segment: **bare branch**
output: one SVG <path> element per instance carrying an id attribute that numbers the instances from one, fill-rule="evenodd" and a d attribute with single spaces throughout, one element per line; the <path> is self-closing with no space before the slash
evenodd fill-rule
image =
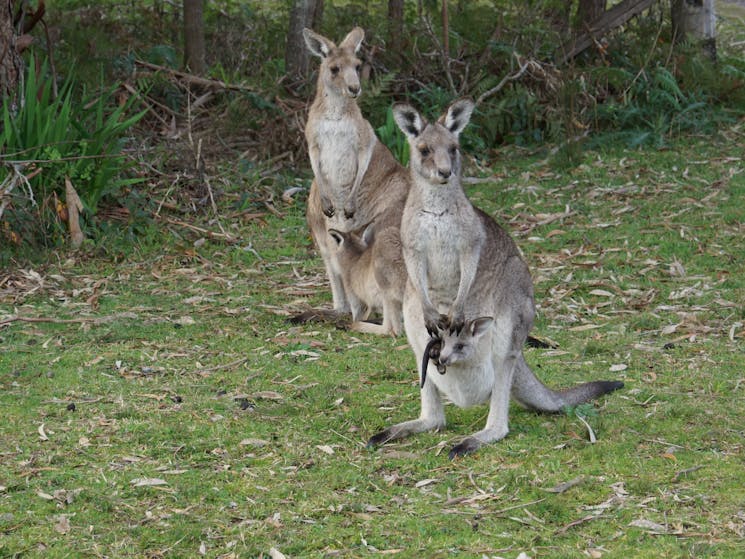
<path id="1" fill-rule="evenodd" d="M 476 106 L 480 105 L 485 100 L 500 91 L 509 82 L 517 80 L 523 76 L 523 75 L 528 69 L 532 61 L 527 60 L 520 62 L 519 55 L 515 54 L 516 59 L 520 65 L 519 70 L 512 74 L 507 75 L 494 87 L 481 94 L 476 101 Z"/>
<path id="2" fill-rule="evenodd" d="M 426 27 L 429 36 L 436 46 L 439 51 L 441 59 L 443 63 L 443 67 L 451 92 L 455 95 L 459 94 L 455 85 L 450 68 L 450 60 L 449 53 L 446 52 L 442 44 L 435 34 L 428 17 L 424 17 L 422 20 Z"/>
<path id="3" fill-rule="evenodd" d="M 241 91 L 254 91 L 251 88 L 234 84 L 229 84 L 219 80 L 204 78 L 191 74 L 137 59 L 135 62 L 138 65 L 153 71 L 166 73 L 178 79 L 193 85 L 210 89 L 215 89 Z"/>

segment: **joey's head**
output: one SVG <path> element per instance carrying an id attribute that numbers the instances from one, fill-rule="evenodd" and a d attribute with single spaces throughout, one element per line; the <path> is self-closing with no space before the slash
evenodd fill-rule
<path id="1" fill-rule="evenodd" d="M 460 134 L 468 123 L 475 106 L 470 99 L 461 99 L 454 102 L 438 120 L 431 123 L 426 121 L 416 109 L 407 104 L 398 103 L 394 105 L 393 112 L 396 123 L 407 137 L 410 148 L 410 165 L 412 172 L 431 184 L 447 184 L 453 179 L 457 181 L 460 177 L 461 169 L 461 157 L 459 139 Z"/>
<path id="2" fill-rule="evenodd" d="M 481 317 L 466 322 L 464 327 L 459 331 L 452 331 L 448 330 L 441 335 L 440 351 L 437 360 L 438 367 L 446 367 L 462 361 L 467 361 L 473 357 L 477 352 L 478 341 L 488 332 L 493 323 L 493 317 Z"/>
<path id="3" fill-rule="evenodd" d="M 373 225 L 369 224 L 363 230 L 352 232 L 344 232 L 334 229 L 329 229 L 328 233 L 334 242 L 339 257 L 348 261 L 357 261 L 361 256 L 370 246 L 373 242 L 374 238 L 374 232 Z"/>
<path id="4" fill-rule="evenodd" d="M 355 26 L 347 35 L 338 46 L 333 42 L 309 29 L 305 28 L 303 34 L 307 47 L 311 53 L 321 58 L 321 65 L 319 71 L 319 84 L 323 84 L 325 91 L 338 97 L 356 99 L 361 92 L 360 75 L 362 63 L 357 56 L 364 37 L 364 29 Z"/>

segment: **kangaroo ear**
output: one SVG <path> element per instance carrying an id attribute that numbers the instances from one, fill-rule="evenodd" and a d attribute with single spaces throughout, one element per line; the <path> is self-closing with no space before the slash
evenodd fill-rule
<path id="1" fill-rule="evenodd" d="M 472 321 L 469 328 L 472 336 L 477 338 L 481 336 L 488 331 L 489 327 L 493 324 L 494 321 L 492 317 L 487 317 L 478 318 Z"/>
<path id="2" fill-rule="evenodd" d="M 352 48 L 354 53 L 358 52 L 364 39 L 365 33 L 363 29 L 359 27 L 354 27 L 342 41 L 339 46 L 342 48 Z"/>
<path id="3" fill-rule="evenodd" d="M 392 108 L 395 121 L 401 130 L 410 138 L 415 138 L 420 135 L 424 127 L 424 121 L 418 111 L 408 104 L 402 103 L 395 103 Z"/>
<path id="4" fill-rule="evenodd" d="M 344 242 L 344 235 L 340 232 L 337 230 L 333 229 L 329 229 L 328 232 L 329 234 L 337 244 L 337 246 L 341 247 Z"/>
<path id="5" fill-rule="evenodd" d="M 335 43 L 307 28 L 303 28 L 303 36 L 310 52 L 316 56 L 323 58 L 327 57 L 330 52 L 335 48 Z"/>
<path id="6" fill-rule="evenodd" d="M 466 98 L 455 101 L 448 109 L 448 111 L 437 120 L 455 135 L 459 136 L 462 131 L 469 122 L 475 106 L 472 100 Z"/>
<path id="7" fill-rule="evenodd" d="M 366 248 L 373 242 L 375 237 L 375 233 L 374 224 L 370 222 L 366 227 L 363 232 L 361 237 L 361 241 L 365 248 Z"/>

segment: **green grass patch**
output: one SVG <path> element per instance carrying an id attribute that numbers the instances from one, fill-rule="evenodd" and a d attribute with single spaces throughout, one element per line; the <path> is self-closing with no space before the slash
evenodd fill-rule
<path id="1" fill-rule="evenodd" d="M 527 358 L 544 382 L 556 388 L 591 379 L 621 378 L 626 388 L 576 412 L 549 417 L 513 408 L 509 437 L 461 460 L 448 461 L 446 451 L 454 442 L 484 425 L 487 408 L 447 409 L 448 430 L 420 435 L 370 452 L 363 444 L 378 428 L 419 414 L 416 365 L 404 339 L 376 338 L 320 325 L 290 326 L 286 315 L 307 305 L 330 304 L 321 262 L 311 249 L 302 202 L 281 208 L 284 217 L 227 225 L 240 242 L 231 246 L 165 229 L 140 247 L 64 255 L 53 264 L 7 271 L 0 286 L 0 319 L 25 318 L 0 325 L 0 440 L 0 557 L 267 557 L 272 547 L 291 557 L 515 557 L 523 551 L 531 557 L 736 557 L 745 553 L 745 476 L 743 453 L 745 246 L 743 239 L 745 181 L 741 138 L 726 142 L 691 139 L 667 151 L 594 151 L 577 169 L 557 170 L 548 159 L 508 152 L 486 173 L 490 180 L 467 186 L 470 197 L 513 233 L 533 272 L 539 313 L 534 335 L 557 342 L 554 349 L 528 349 Z M 599 440 L 592 445 L 580 416 L 590 425 Z"/>

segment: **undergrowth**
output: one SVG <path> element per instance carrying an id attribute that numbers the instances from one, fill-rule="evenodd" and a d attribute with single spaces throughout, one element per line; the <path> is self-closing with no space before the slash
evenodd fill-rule
<path id="1" fill-rule="evenodd" d="M 585 150 L 614 146 L 663 148 L 686 134 L 719 135 L 745 115 L 745 63 L 736 47 L 743 36 L 724 20 L 716 64 L 701 54 L 695 44 L 672 45 L 667 6 L 658 4 L 564 66 L 556 66 L 557 48 L 578 26 L 576 12 L 549 0 L 541 0 L 527 10 L 516 4 L 450 3 L 449 52 L 444 52 L 439 6 L 436 2 L 405 3 L 402 37 L 394 47 L 384 4 L 360 2 L 326 2 L 318 31 L 336 40 L 354 25 L 362 24 L 368 32 L 361 53 L 369 79 L 364 83 L 360 107 L 381 138 L 399 160 L 406 162 L 406 145 L 390 117 L 391 103 L 403 100 L 414 102 L 428 117 L 436 117 L 457 96 L 484 96 L 506 76 L 515 75 L 528 62 L 527 71 L 481 102 L 463 139 L 464 148 L 485 164 L 495 161 L 506 144 L 551 152 L 556 169 L 569 169 L 583 162 Z M 90 3 L 70 0 L 49 7 L 48 19 L 74 21 L 75 25 L 60 25 L 60 41 L 53 46 L 60 74 L 91 91 L 101 91 L 101 75 L 105 84 L 123 83 L 139 92 L 126 100 L 127 111 L 135 102 L 147 112 L 134 128 L 144 156 L 153 154 L 168 167 L 153 175 L 147 188 L 119 188 L 128 182 L 119 153 L 125 118 L 117 123 L 114 112 L 96 128 L 99 139 L 87 136 L 73 126 L 71 142 L 53 148 L 48 140 L 29 138 L 25 143 L 45 146 L 37 156 L 46 161 L 59 158 L 65 161 L 43 174 L 52 185 L 69 172 L 79 181 L 97 183 L 86 202 L 89 216 L 103 195 L 111 194 L 115 203 L 139 211 L 136 204 L 181 185 L 183 159 L 170 156 L 175 139 L 188 139 L 189 156 L 199 151 L 207 168 L 229 158 L 308 170 L 302 129 L 309 100 L 314 95 L 315 73 L 302 82 L 290 83 L 284 74 L 284 40 L 288 19 L 288 4 L 280 2 L 242 2 L 226 0 L 206 4 L 205 15 L 209 78 L 240 86 L 239 90 L 205 91 L 166 72 L 143 69 L 138 61 L 179 69 L 181 5 L 154 1 L 142 3 L 141 11 L 117 2 Z M 34 215 L 32 200 L 14 199 L 14 212 L 5 211 L 2 238 L 11 243 L 38 241 L 51 247 L 62 238 L 64 224 L 54 212 L 56 204 L 45 191 L 38 201 L 45 211 Z M 102 94 L 93 109 L 85 108 L 88 98 L 59 96 L 69 107 L 35 104 L 39 113 L 74 114 L 73 124 L 108 106 Z M 194 210 L 206 207 L 204 189 L 195 193 Z M 96 159 L 74 161 L 65 158 L 95 155 Z M 43 40 L 28 51 L 39 56 Z M 91 160 L 108 170 L 93 169 Z"/>
<path id="2" fill-rule="evenodd" d="M 82 203 L 84 226 L 95 214 L 99 203 L 107 197 L 118 197 L 124 188 L 142 180 L 124 176 L 132 162 L 123 152 L 131 129 L 145 113 L 133 111 L 134 97 L 116 103 L 114 99 L 117 87 L 107 87 L 91 95 L 77 91 L 73 72 L 62 84 L 57 92 L 47 64 L 41 64 L 38 72 L 33 58 L 25 75 L 21 106 L 15 114 L 4 102 L 2 127 L 0 131 L 0 178 L 3 184 L 4 211 L 0 216 L 0 228 L 7 243 L 52 246 L 62 240 L 70 210 L 66 194 L 66 183 L 71 183 Z"/>

